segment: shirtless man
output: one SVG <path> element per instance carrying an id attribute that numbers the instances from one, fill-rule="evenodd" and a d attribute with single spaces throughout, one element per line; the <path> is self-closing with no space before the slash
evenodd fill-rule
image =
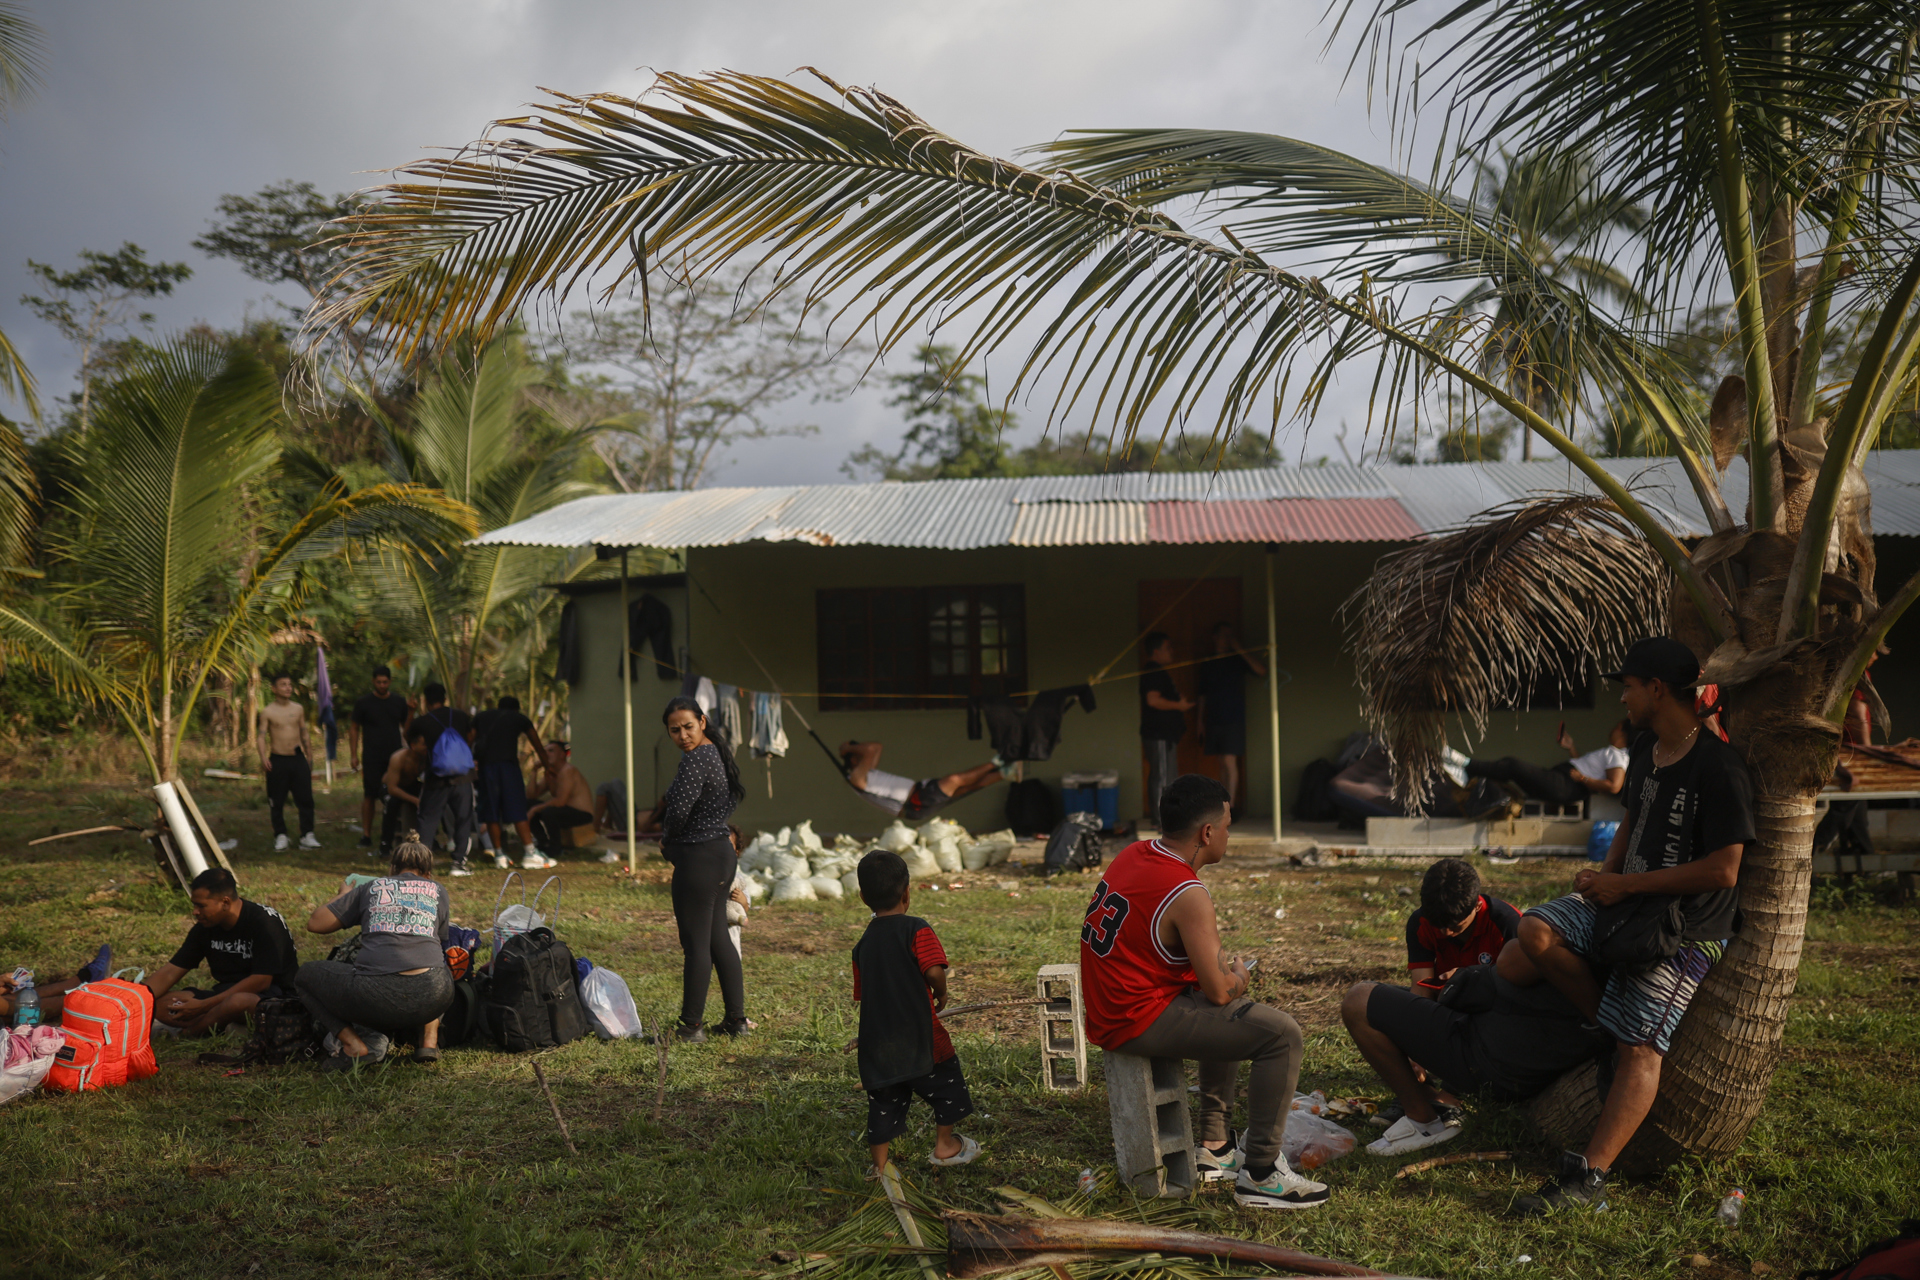
<path id="1" fill-rule="evenodd" d="M 380 848 L 381 858 L 388 858 L 397 841 L 409 830 L 417 829 L 420 781 L 430 760 L 426 731 L 422 729 L 413 733 L 403 747 L 390 756 L 382 782 L 385 797 Z M 422 842 L 430 844 L 432 833 L 421 833 Z"/>
<path id="2" fill-rule="evenodd" d="M 564 844 L 564 833 L 574 827 L 592 823 L 594 798 L 591 787 L 581 772 L 569 762 L 570 750 L 565 742 L 547 742 L 543 775 L 527 798 L 551 797 L 546 801 L 534 806 L 527 812 L 539 849 L 529 848 L 521 864 L 528 869 L 557 865 L 552 855 Z"/>
<path id="3" fill-rule="evenodd" d="M 301 830 L 300 847 L 313 850 L 321 847 L 314 833 L 314 803 L 311 784 L 312 729 L 306 719 L 304 707 L 293 700 L 294 684 L 290 676 L 281 675 L 272 680 L 273 701 L 260 712 L 263 731 L 259 736 L 260 761 L 265 776 L 276 853 L 289 849 L 289 838 L 284 818 L 284 806 L 290 791 L 296 804 Z"/>

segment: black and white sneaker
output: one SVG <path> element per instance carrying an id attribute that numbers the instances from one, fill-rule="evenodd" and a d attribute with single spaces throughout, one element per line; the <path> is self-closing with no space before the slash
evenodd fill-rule
<path id="1" fill-rule="evenodd" d="M 1326 1185 L 1294 1173 L 1284 1157 L 1279 1157 L 1273 1170 L 1266 1178 L 1255 1179 L 1245 1167 L 1238 1172 L 1235 1183 L 1235 1199 L 1240 1205 L 1260 1209 L 1303 1209 L 1323 1206 L 1330 1198 L 1330 1190 Z"/>
<path id="2" fill-rule="evenodd" d="M 1196 1167 L 1200 1181 L 1234 1180 L 1245 1165 L 1243 1136 L 1236 1135 L 1232 1145 L 1225 1152 L 1217 1153 L 1198 1143 L 1194 1149 Z"/>
<path id="3" fill-rule="evenodd" d="M 1534 1194 L 1520 1197 L 1514 1206 L 1515 1215 L 1523 1217 L 1545 1216 L 1559 1211 L 1583 1209 L 1603 1213 L 1608 1207 L 1605 1190 L 1609 1171 L 1590 1167 L 1584 1155 L 1562 1151 L 1557 1172 Z"/>

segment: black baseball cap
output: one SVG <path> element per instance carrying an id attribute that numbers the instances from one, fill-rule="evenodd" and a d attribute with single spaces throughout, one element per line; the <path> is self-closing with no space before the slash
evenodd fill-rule
<path id="1" fill-rule="evenodd" d="M 1642 639 L 1631 646 L 1617 671 L 1602 673 L 1604 678 L 1616 680 L 1632 677 L 1643 680 L 1658 679 L 1674 690 L 1691 689 L 1698 681 L 1700 666 L 1692 651 L 1679 641 L 1666 637 Z"/>

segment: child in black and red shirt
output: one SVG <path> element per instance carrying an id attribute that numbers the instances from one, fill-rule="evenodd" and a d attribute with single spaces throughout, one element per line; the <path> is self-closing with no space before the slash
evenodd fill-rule
<path id="1" fill-rule="evenodd" d="M 854 999 L 861 1005 L 858 1057 L 862 1084 L 869 1097 L 868 1139 L 876 1173 L 886 1168 L 890 1142 L 904 1132 L 911 1099 L 917 1094 L 931 1105 L 938 1134 L 928 1163 L 938 1166 L 967 1164 L 980 1152 L 976 1140 L 953 1134 L 954 1124 L 975 1111 L 953 1045 L 937 1014 L 946 1005 L 948 961 L 936 934 L 925 921 L 907 914 L 910 896 L 907 866 L 897 853 L 877 850 L 863 858 L 857 869 L 861 898 L 876 913 L 852 953 Z"/>
<path id="2" fill-rule="evenodd" d="M 1409 917 L 1406 927 L 1409 975 L 1415 992 L 1433 999 L 1445 985 L 1445 978 L 1458 968 L 1494 963 L 1506 942 L 1517 935 L 1520 917 L 1516 909 L 1502 900 L 1484 895 L 1477 870 L 1462 858 L 1441 858 L 1428 868 L 1421 886 L 1421 908 Z"/>

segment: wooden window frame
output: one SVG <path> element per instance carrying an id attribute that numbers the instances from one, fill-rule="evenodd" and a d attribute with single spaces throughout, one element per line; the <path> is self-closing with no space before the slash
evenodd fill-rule
<path id="1" fill-rule="evenodd" d="M 821 711 L 964 709 L 970 697 L 1003 696 L 1026 689 L 1026 621 L 1023 583 L 989 583 L 899 587 L 820 588 L 816 590 L 817 674 Z M 959 644 L 936 645 L 937 630 L 955 626 L 953 613 L 939 614 L 959 604 Z M 961 660 L 942 662 L 938 653 L 944 649 Z M 985 606 L 991 606 L 995 626 L 985 624 Z M 983 665 L 1002 669 L 982 672 Z"/>

